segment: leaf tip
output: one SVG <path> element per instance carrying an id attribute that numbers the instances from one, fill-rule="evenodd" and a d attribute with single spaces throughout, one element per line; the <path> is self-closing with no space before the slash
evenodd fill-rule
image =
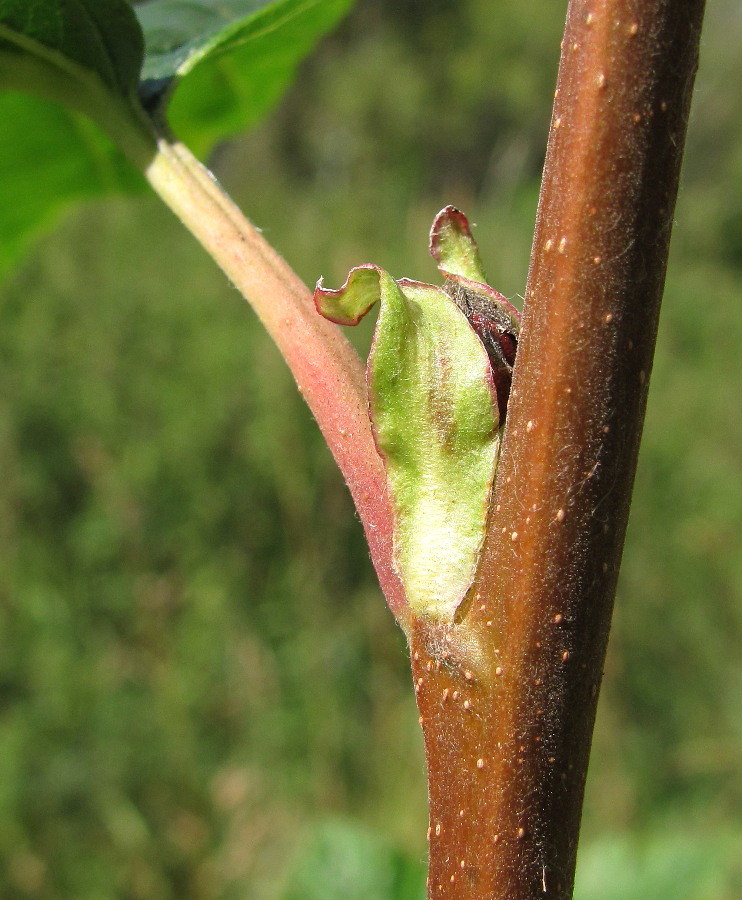
<path id="1" fill-rule="evenodd" d="M 382 271 L 374 264 L 365 264 L 351 269 L 344 284 L 338 289 L 325 288 L 322 276 L 317 282 L 313 296 L 315 307 L 320 315 L 337 324 L 351 326 L 357 325 L 379 299 Z"/>
<path id="2" fill-rule="evenodd" d="M 474 242 L 468 220 L 464 213 L 452 205 L 447 205 L 436 214 L 430 232 L 430 242 L 429 246 L 431 256 L 439 262 L 443 258 L 442 246 L 452 232 Z"/>
<path id="3" fill-rule="evenodd" d="M 472 234 L 468 219 L 462 211 L 449 204 L 437 214 L 431 226 L 429 248 L 431 256 L 437 261 L 439 270 L 444 276 L 461 275 L 478 282 L 486 282 L 486 278 L 475 239 Z"/>

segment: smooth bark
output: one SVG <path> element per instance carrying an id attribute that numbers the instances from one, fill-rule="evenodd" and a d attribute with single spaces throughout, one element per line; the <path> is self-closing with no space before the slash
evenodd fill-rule
<path id="1" fill-rule="evenodd" d="M 525 314 L 491 519 L 473 603 L 463 621 L 446 627 L 418 621 L 413 626 L 413 672 L 427 752 L 430 802 L 430 898 L 569 898 L 571 894 L 589 749 L 642 426 L 704 6 L 703 0 L 573 0 L 569 7 L 526 295 Z"/>

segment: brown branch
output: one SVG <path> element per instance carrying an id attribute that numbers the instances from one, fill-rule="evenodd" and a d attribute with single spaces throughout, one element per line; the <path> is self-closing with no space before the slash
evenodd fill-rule
<path id="1" fill-rule="evenodd" d="M 510 401 L 507 430 L 477 595 L 466 621 L 448 628 L 414 624 L 413 671 L 426 744 L 431 814 L 429 896 L 433 898 L 569 898 L 571 893 L 589 748 L 642 425 L 704 5 L 703 0 L 572 0 L 569 8 L 528 282 L 524 324 Z"/>

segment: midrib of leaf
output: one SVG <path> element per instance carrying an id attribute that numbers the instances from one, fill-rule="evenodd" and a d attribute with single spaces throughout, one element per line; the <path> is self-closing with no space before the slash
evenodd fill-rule
<path id="1" fill-rule="evenodd" d="M 102 79 L 96 79 L 89 70 L 72 61 L 68 56 L 18 32 L 0 23 L 0 38 L 11 44 L 47 65 L 53 70 L 57 69 L 75 79 L 92 84 L 95 80 L 103 84 Z M 2 48 L 0 48 L 0 55 L 4 54 Z"/>

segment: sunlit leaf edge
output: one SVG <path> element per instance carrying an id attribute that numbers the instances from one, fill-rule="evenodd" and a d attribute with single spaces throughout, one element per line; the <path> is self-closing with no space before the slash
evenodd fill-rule
<path id="1" fill-rule="evenodd" d="M 349 9 L 354 0 L 275 0 L 230 23 L 225 25 L 217 31 L 211 31 L 204 35 L 197 35 L 173 50 L 155 55 L 146 53 L 142 71 L 142 81 L 157 81 L 183 78 L 199 64 L 217 57 L 280 28 L 292 20 L 318 7 L 326 6 L 337 9 L 336 18 Z M 136 9 L 146 40 L 148 32 L 146 13 L 149 4 Z"/>

